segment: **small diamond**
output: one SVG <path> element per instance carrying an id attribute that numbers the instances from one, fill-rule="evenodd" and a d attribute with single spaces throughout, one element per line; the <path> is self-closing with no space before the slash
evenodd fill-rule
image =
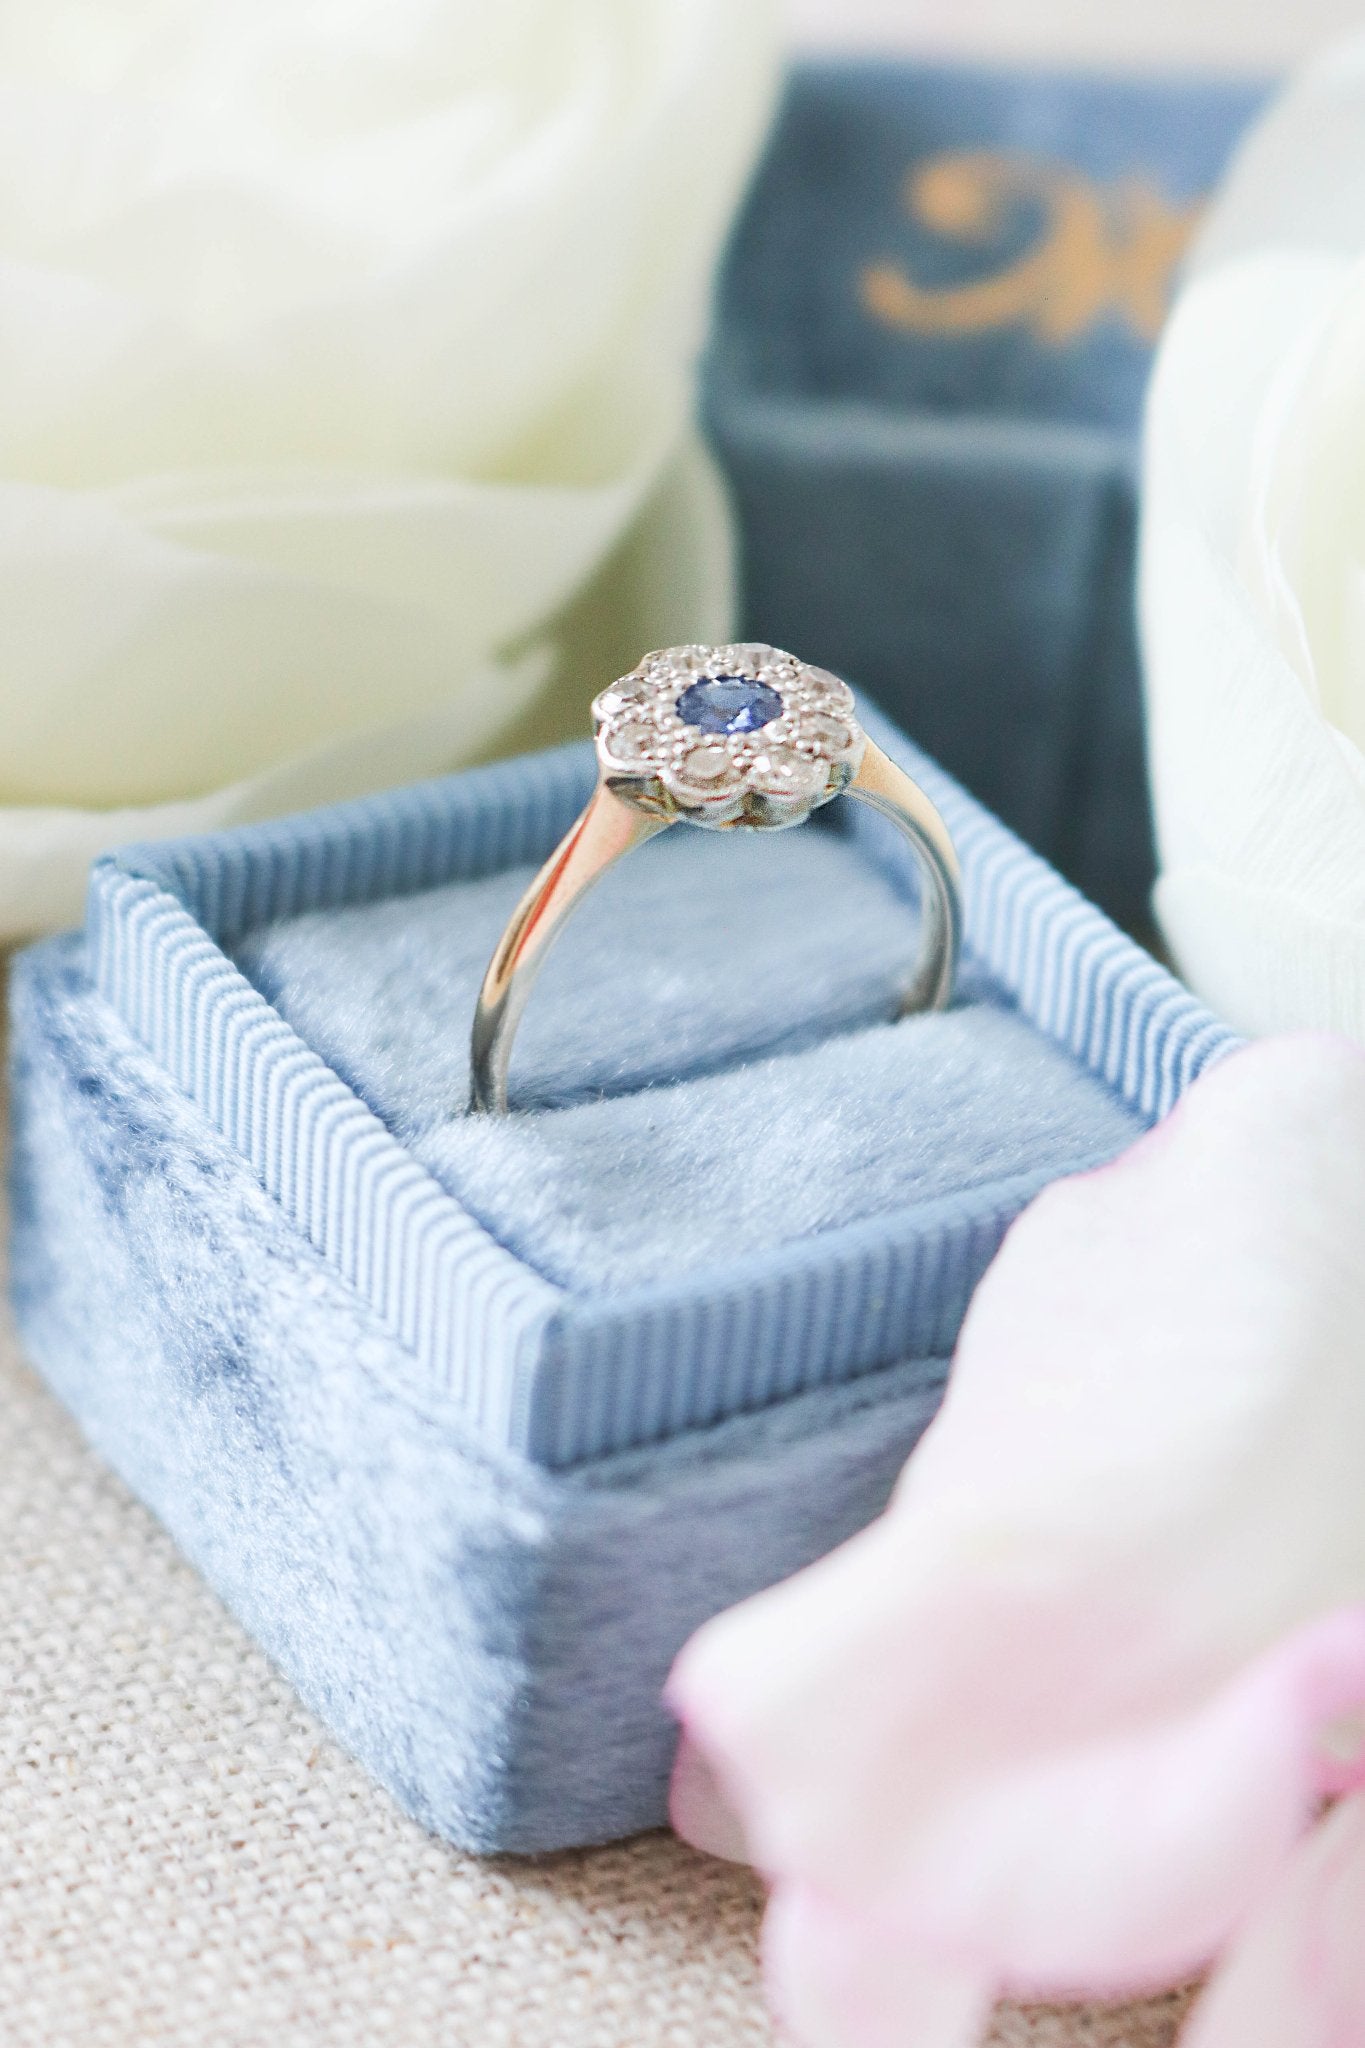
<path id="1" fill-rule="evenodd" d="M 633 711 L 643 707 L 654 693 L 650 682 L 642 676 L 628 676 L 617 680 L 599 694 L 593 705 L 593 715 L 600 722 L 621 711 Z"/>
<path id="2" fill-rule="evenodd" d="M 754 784 L 758 787 L 776 794 L 796 794 L 823 787 L 826 783 L 828 771 L 824 761 L 807 759 L 788 747 L 773 746 L 767 749 L 757 760 L 751 773 Z"/>
<path id="3" fill-rule="evenodd" d="M 821 715 L 815 715 L 804 721 L 801 730 L 801 737 L 819 746 L 822 751 L 832 754 L 842 752 L 849 746 L 852 736 L 847 726 L 834 719 Z"/>
<path id="4" fill-rule="evenodd" d="M 700 786 L 717 785 L 737 778 L 738 770 L 732 757 L 724 747 L 716 745 L 693 748 L 681 762 L 679 771 L 689 782 Z"/>
<path id="5" fill-rule="evenodd" d="M 745 672 L 757 674 L 780 660 L 776 650 L 766 643 L 738 643 L 727 648 L 725 652 L 734 662 L 736 666 Z"/>
<path id="6" fill-rule="evenodd" d="M 655 751 L 659 735 L 653 727 L 637 722 L 624 725 L 606 735 L 607 748 L 613 758 L 622 762 L 634 762 L 646 759 Z"/>
<path id="7" fill-rule="evenodd" d="M 840 678 L 825 670 L 807 667 L 804 678 L 805 692 L 811 702 L 834 710 L 852 705 L 852 694 L 847 686 Z"/>
<path id="8" fill-rule="evenodd" d="M 690 685 L 676 700 L 677 715 L 686 723 L 709 733 L 730 734 L 754 731 L 780 716 L 783 709 L 782 699 L 778 692 L 765 684 L 742 676 L 723 675 L 708 677 Z"/>

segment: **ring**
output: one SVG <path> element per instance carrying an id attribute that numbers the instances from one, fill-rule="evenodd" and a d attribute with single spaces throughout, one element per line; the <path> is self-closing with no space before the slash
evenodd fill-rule
<path id="1" fill-rule="evenodd" d="M 766 645 L 685 646 L 654 652 L 599 694 L 593 704 L 598 764 L 598 785 L 589 803 L 528 887 L 491 958 L 476 1007 L 471 1040 L 472 1111 L 506 1113 L 511 1045 L 534 978 L 555 935 L 587 890 L 624 854 L 679 821 L 714 829 L 781 829 L 799 824 L 844 791 L 899 826 L 918 858 L 922 879 L 920 949 L 898 1013 L 943 1007 L 952 995 L 959 947 L 959 868 L 951 838 L 937 810 L 917 784 L 868 739 L 855 718 L 853 694 L 840 678 Z"/>

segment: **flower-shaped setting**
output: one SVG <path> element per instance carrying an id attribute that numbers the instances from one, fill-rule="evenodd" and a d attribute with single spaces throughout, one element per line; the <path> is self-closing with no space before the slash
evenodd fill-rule
<path id="1" fill-rule="evenodd" d="M 779 828 L 795 825 L 847 787 L 858 770 L 866 742 L 854 713 L 852 692 L 839 678 L 766 644 L 689 645 L 655 652 L 599 694 L 593 705 L 598 756 L 605 780 L 614 793 L 649 813 L 713 828 L 744 826 Z"/>

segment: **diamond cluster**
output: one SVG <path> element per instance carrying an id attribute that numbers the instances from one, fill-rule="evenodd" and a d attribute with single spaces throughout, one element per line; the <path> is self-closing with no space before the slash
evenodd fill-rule
<path id="1" fill-rule="evenodd" d="M 642 809 L 707 826 L 748 825 L 774 827 L 796 824 L 845 788 L 857 770 L 866 743 L 854 714 L 852 693 L 839 678 L 764 644 L 677 647 L 653 653 L 598 695 L 593 705 L 599 760 L 610 787 Z"/>

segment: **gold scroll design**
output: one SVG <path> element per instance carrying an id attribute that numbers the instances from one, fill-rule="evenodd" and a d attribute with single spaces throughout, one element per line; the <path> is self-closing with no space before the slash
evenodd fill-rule
<path id="1" fill-rule="evenodd" d="M 897 263 L 870 265 L 860 275 L 860 294 L 867 312 L 890 328 L 922 335 L 967 335 L 1022 324 L 1043 341 L 1059 345 L 1072 341 L 1108 317 L 1118 317 L 1145 341 L 1154 341 L 1166 315 L 1174 272 L 1200 211 L 1198 204 L 1173 204 L 1140 177 L 1103 185 L 1068 167 L 1023 156 L 978 152 L 940 155 L 912 168 L 904 182 L 904 204 L 916 224 L 952 241 L 984 249 L 1000 241 L 1023 205 L 1042 205 L 1044 227 L 1033 245 L 1007 267 L 958 285 L 921 286 Z"/>

